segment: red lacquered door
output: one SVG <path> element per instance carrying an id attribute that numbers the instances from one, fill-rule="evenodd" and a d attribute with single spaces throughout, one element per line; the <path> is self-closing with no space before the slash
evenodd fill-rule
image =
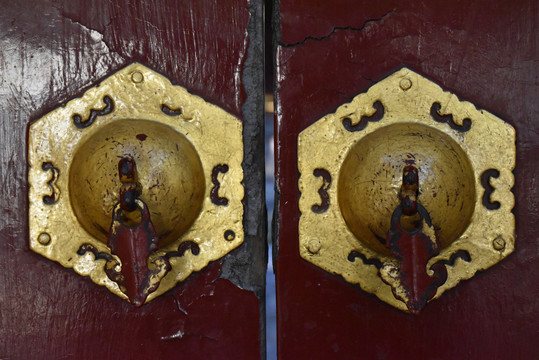
<path id="1" fill-rule="evenodd" d="M 252 359 L 264 357 L 264 332 L 263 315 L 265 267 L 265 222 L 263 185 L 263 59 L 259 49 L 262 43 L 262 4 L 245 1 L 102 1 L 3 1 L 0 22 L 0 271 L 0 359 Z M 138 308 L 85 278 L 31 251 L 28 236 L 27 130 L 30 123 L 94 86 L 113 73 L 134 62 L 141 63 L 238 118 L 244 125 L 244 152 L 251 155 L 243 161 L 244 173 L 243 224 L 245 239 L 241 246 L 190 277 L 162 296 Z"/>
<path id="2" fill-rule="evenodd" d="M 539 146 L 537 111 L 537 3 L 533 1 L 383 1 L 373 2 L 339 1 L 329 2 L 281 1 L 276 8 L 276 51 L 275 55 L 276 133 L 276 257 L 278 329 L 278 353 L 280 359 L 529 359 L 537 356 L 539 276 L 536 270 L 537 259 L 538 179 L 537 153 Z M 304 260 L 300 255 L 299 200 L 298 135 L 305 129 L 403 66 L 429 79 L 444 89 L 503 119 L 516 129 L 516 161 L 514 186 L 516 229 L 515 251 L 496 265 L 463 282 L 429 303 L 416 315 L 397 310 L 340 277 Z M 330 180 L 319 173 L 320 205 Z M 340 234 L 335 232 L 333 241 L 338 243 Z M 327 133 L 320 136 L 329 139 L 335 134 Z"/>

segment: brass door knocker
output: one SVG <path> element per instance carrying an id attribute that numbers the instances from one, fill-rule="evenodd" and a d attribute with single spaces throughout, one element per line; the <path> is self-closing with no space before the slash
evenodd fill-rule
<path id="1" fill-rule="evenodd" d="M 307 261 L 354 284 L 399 309 L 416 314 L 429 302 L 476 273 L 497 263 L 513 251 L 515 239 L 514 196 L 511 190 L 514 183 L 513 171 L 515 164 L 515 131 L 509 124 L 489 113 L 444 91 L 431 81 L 404 67 L 373 86 L 367 91 L 317 121 L 301 132 L 298 138 L 299 198 L 299 254 Z"/>
<path id="2" fill-rule="evenodd" d="M 174 84 L 162 75 L 138 63 L 134 63 L 111 75 L 96 86 L 37 120 L 29 128 L 28 160 L 30 249 L 85 276 L 138 307 L 164 293 L 196 271 L 200 271 L 212 261 L 216 261 L 243 243 L 243 154 L 242 121 Z"/>

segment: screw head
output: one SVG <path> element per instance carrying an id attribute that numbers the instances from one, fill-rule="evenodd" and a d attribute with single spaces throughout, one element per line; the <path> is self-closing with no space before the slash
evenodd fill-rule
<path id="1" fill-rule="evenodd" d="M 131 76 L 132 81 L 135 83 L 141 83 L 144 79 L 143 74 L 140 72 L 134 72 Z"/>
<path id="2" fill-rule="evenodd" d="M 411 88 L 412 84 L 411 80 L 407 78 L 403 78 L 402 80 L 401 78 L 399 85 L 401 89 L 405 91 Z"/>
<path id="3" fill-rule="evenodd" d="M 501 251 L 505 249 L 506 242 L 505 241 L 501 236 L 499 236 L 493 240 L 493 246 L 495 250 Z"/>
<path id="4" fill-rule="evenodd" d="M 51 236 L 48 233 L 44 232 L 38 235 L 37 241 L 42 245 L 47 245 L 49 244 L 51 240 Z"/>
<path id="5" fill-rule="evenodd" d="M 311 239 L 308 244 L 307 246 L 307 250 L 312 254 L 316 254 L 320 251 L 321 247 L 321 242 L 317 239 Z"/>

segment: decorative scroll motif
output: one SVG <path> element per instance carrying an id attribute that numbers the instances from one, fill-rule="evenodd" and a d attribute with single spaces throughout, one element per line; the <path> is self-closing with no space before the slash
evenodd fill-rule
<path id="1" fill-rule="evenodd" d="M 378 122 L 383 118 L 385 111 L 384 107 L 380 100 L 374 101 L 373 107 L 376 111 L 371 115 L 362 115 L 359 122 L 355 125 L 352 124 L 352 120 L 349 116 L 342 118 L 342 123 L 345 129 L 351 132 L 355 132 L 363 130 L 368 126 L 368 122 Z"/>
<path id="2" fill-rule="evenodd" d="M 89 252 L 93 254 L 95 261 L 101 260 L 105 260 L 104 270 L 108 277 L 113 281 L 119 284 L 121 291 L 125 293 L 126 291 L 125 287 L 120 285 L 124 280 L 123 276 L 119 270 L 120 262 L 113 257 L 110 253 L 106 252 L 99 252 L 97 248 L 92 245 L 87 243 L 80 246 L 80 247 L 77 251 L 78 255 L 82 256 Z"/>
<path id="3" fill-rule="evenodd" d="M 72 117 L 74 123 L 77 128 L 82 129 L 86 128 L 93 124 L 93 123 L 98 116 L 103 116 L 111 113 L 114 109 L 114 103 L 111 97 L 107 96 L 104 96 L 103 101 L 105 103 L 105 107 L 99 110 L 93 109 L 90 110 L 90 114 L 88 120 L 82 120 L 82 117 L 78 114 L 74 114 Z"/>
<path id="4" fill-rule="evenodd" d="M 462 250 L 458 250 L 452 254 L 448 260 L 441 260 L 437 261 L 434 265 L 439 264 L 450 266 L 454 266 L 457 259 L 460 259 L 465 262 L 471 262 L 471 256 L 469 252 L 461 249 Z M 431 268 L 432 270 L 432 265 Z"/>
<path id="5" fill-rule="evenodd" d="M 49 180 L 47 183 L 51 191 L 51 194 L 43 196 L 43 202 L 47 205 L 51 205 L 55 204 L 58 200 L 60 195 L 60 191 L 56 184 L 59 174 L 59 169 L 55 167 L 51 162 L 46 162 L 42 164 L 42 169 L 45 171 L 50 171 L 51 173 Z"/>
<path id="6" fill-rule="evenodd" d="M 316 177 L 322 177 L 323 181 L 323 185 L 319 188 L 318 192 L 320 196 L 321 200 L 321 204 L 314 204 L 311 208 L 313 212 L 320 214 L 325 212 L 329 209 L 330 201 L 328 190 L 331 184 L 332 180 L 330 173 L 324 169 L 318 168 L 313 171 L 313 175 Z"/>
<path id="7" fill-rule="evenodd" d="M 189 249 L 193 255 L 197 256 L 200 252 L 199 245 L 192 241 L 186 241 L 179 244 L 177 251 L 172 251 L 160 256 L 149 256 L 148 262 L 149 261 L 157 271 L 153 271 L 150 275 L 150 279 L 153 276 L 152 286 L 148 286 L 146 290 L 147 294 L 148 294 L 155 290 L 159 283 L 159 281 L 171 268 L 169 260 L 174 257 L 183 257 Z M 125 278 L 120 269 L 121 264 L 114 256 L 107 252 L 99 252 L 92 244 L 84 244 L 78 249 L 77 254 L 82 256 L 89 252 L 93 254 L 95 261 L 101 260 L 105 260 L 104 268 L 105 272 L 109 279 L 117 283 L 121 291 L 128 296 L 128 290 L 124 284 Z M 139 301 L 137 306 L 143 305 Z"/>
<path id="8" fill-rule="evenodd" d="M 355 262 L 356 257 L 357 258 L 361 259 L 364 264 L 368 265 L 372 265 L 379 269 L 383 266 L 382 262 L 379 259 L 375 258 L 367 258 L 364 254 L 357 250 L 354 250 L 349 253 L 348 257 L 348 261 L 353 262 Z"/>
<path id="9" fill-rule="evenodd" d="M 482 202 L 483 206 L 489 210 L 496 210 L 500 208 L 501 204 L 497 201 L 491 201 L 491 195 L 495 189 L 490 183 L 490 178 L 497 178 L 500 176 L 500 172 L 495 169 L 487 169 L 481 176 L 481 184 L 485 190 L 482 198 Z"/>
<path id="10" fill-rule="evenodd" d="M 174 109 L 165 104 L 162 104 L 161 107 L 161 111 L 165 114 L 169 116 L 178 116 L 182 115 L 182 109 L 180 108 Z"/>
<path id="11" fill-rule="evenodd" d="M 188 249 L 189 250 L 190 250 L 193 255 L 197 256 L 200 252 L 200 248 L 198 244 L 192 241 L 188 240 L 183 242 L 178 246 L 177 251 L 169 252 L 164 255 L 167 261 L 174 257 L 183 257 Z"/>
<path id="12" fill-rule="evenodd" d="M 431 107 L 430 114 L 435 121 L 442 123 L 446 123 L 454 130 L 461 132 L 466 132 L 470 130 L 471 126 L 471 118 L 464 118 L 461 125 L 459 125 L 455 122 L 452 114 L 440 114 L 439 112 L 441 109 L 441 104 L 438 102 L 434 102 Z"/>
<path id="13" fill-rule="evenodd" d="M 219 196 L 220 184 L 218 178 L 219 173 L 226 174 L 229 170 L 229 166 L 225 164 L 221 164 L 214 167 L 212 171 L 212 178 L 213 188 L 211 189 L 210 196 L 212 203 L 219 206 L 227 206 L 229 202 L 227 198 Z"/>

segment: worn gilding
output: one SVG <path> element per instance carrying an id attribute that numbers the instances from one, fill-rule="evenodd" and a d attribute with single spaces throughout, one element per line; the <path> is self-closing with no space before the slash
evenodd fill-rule
<path id="1" fill-rule="evenodd" d="M 240 120 L 181 87 L 172 84 L 163 76 L 135 62 L 112 75 L 77 98 L 43 116 L 30 126 L 28 151 L 29 171 L 29 224 L 30 246 L 32 250 L 84 276 L 88 276 L 97 284 L 105 286 L 113 293 L 125 299 L 127 295 L 104 273 L 105 259 L 95 259 L 95 253 L 112 254 L 106 244 L 111 225 L 114 206 L 119 200 L 121 184 L 118 174 L 118 161 L 123 157 L 133 158 L 136 162 L 141 193 L 140 198 L 147 205 L 159 240 L 158 247 L 149 260 L 162 256 L 170 257 L 171 270 L 160 281 L 160 285 L 146 300 L 151 301 L 211 262 L 220 258 L 243 242 L 243 171 L 241 165 L 243 157 L 242 124 Z M 190 247 L 178 252 L 182 243 L 189 243 L 198 248 L 196 255 Z M 81 251 L 83 246 L 96 252 Z"/>
<path id="2" fill-rule="evenodd" d="M 440 253 L 429 260 L 425 270 L 429 275 L 434 264 L 445 264 L 448 279 L 437 289 L 434 299 L 476 273 L 495 264 L 513 251 L 515 242 L 514 197 L 511 189 L 514 183 L 513 170 L 515 166 L 515 131 L 511 126 L 495 116 L 442 90 L 439 86 L 409 69 L 403 68 L 338 108 L 335 113 L 323 117 L 300 133 L 298 140 L 298 158 L 300 199 L 299 250 L 302 258 L 355 284 L 401 310 L 409 311 L 404 302 L 396 298 L 387 280 L 397 272 L 399 263 L 383 243 L 390 228 L 391 214 L 399 202 L 403 167 L 413 163 L 419 170 L 419 201 L 431 215 L 433 226 L 424 229 L 435 233 L 440 245 Z M 403 291 L 396 286 L 394 293 Z"/>

